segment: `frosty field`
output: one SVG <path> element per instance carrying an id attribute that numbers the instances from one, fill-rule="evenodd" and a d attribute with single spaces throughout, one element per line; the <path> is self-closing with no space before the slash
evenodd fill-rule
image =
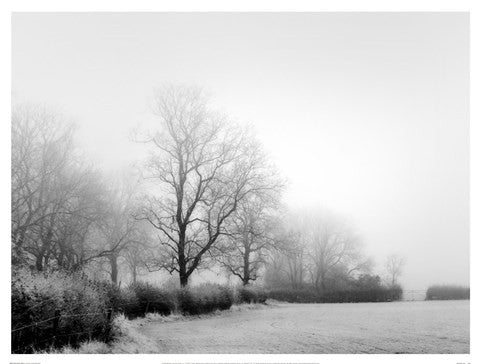
<path id="1" fill-rule="evenodd" d="M 167 353 L 319 353 L 469 353 L 469 301 L 420 301 L 414 302 L 331 304 L 280 304 L 260 309 L 225 313 L 217 316 L 170 322 L 148 322 L 139 327 L 139 331 L 158 345 L 158 352 Z"/>

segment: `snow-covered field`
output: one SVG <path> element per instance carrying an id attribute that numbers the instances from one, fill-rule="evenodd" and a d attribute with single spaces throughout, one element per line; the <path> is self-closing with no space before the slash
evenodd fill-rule
<path id="1" fill-rule="evenodd" d="M 158 352 L 169 353 L 469 353 L 469 301 L 419 301 L 413 302 L 330 304 L 279 304 L 261 309 L 233 311 L 226 312 L 216 316 L 167 322 L 153 321 L 143 323 L 138 329 L 144 335 L 158 345 Z"/>

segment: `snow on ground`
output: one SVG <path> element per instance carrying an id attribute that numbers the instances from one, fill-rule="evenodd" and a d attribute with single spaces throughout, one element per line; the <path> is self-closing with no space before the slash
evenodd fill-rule
<path id="1" fill-rule="evenodd" d="M 469 301 L 420 301 L 414 302 L 328 304 L 277 304 L 268 309 L 250 310 L 231 310 L 222 314 L 193 319 L 165 321 L 155 319 L 144 321 L 136 327 L 140 333 L 157 345 L 159 353 L 285 353 L 465 353 L 469 353 Z"/>

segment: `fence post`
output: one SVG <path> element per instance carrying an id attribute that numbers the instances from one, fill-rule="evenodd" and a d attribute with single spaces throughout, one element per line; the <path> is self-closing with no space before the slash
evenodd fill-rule
<path id="1" fill-rule="evenodd" d="M 57 309 L 55 311 L 53 323 L 53 328 L 52 326 L 53 332 L 52 345 L 55 345 L 57 331 L 58 331 L 60 319 L 60 311 L 61 310 Z"/>
<path id="2" fill-rule="evenodd" d="M 113 308 L 109 308 L 107 311 L 107 320 L 110 322 L 112 318 Z"/>
<path id="3" fill-rule="evenodd" d="M 108 340 L 110 335 L 111 322 L 112 320 L 113 308 L 108 308 L 107 311 L 107 326 L 105 332 L 105 336 L 106 340 Z"/>

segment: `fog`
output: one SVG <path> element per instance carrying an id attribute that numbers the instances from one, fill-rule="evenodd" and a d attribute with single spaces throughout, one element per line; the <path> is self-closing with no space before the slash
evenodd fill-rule
<path id="1" fill-rule="evenodd" d="M 174 14 L 45 14 L 17 14 L 13 16 L 12 80 L 14 100 L 45 103 L 74 118 L 78 125 L 78 140 L 88 156 L 107 172 L 128 168 L 145 153 L 143 147 L 130 141 L 131 130 L 154 119 L 150 108 L 155 88 L 168 81 L 202 86 L 211 94 L 215 105 L 238 122 L 251 125 L 269 155 L 289 182 L 284 202 L 293 209 L 329 208 L 353 220 L 369 254 L 373 255 L 380 272 L 387 255 L 393 252 L 405 257 L 406 263 L 401 282 L 406 289 L 422 289 L 433 283 L 469 284 L 469 187 L 468 102 L 469 92 L 468 15 L 461 13 L 371 14 L 367 13 L 279 14 Z"/>

